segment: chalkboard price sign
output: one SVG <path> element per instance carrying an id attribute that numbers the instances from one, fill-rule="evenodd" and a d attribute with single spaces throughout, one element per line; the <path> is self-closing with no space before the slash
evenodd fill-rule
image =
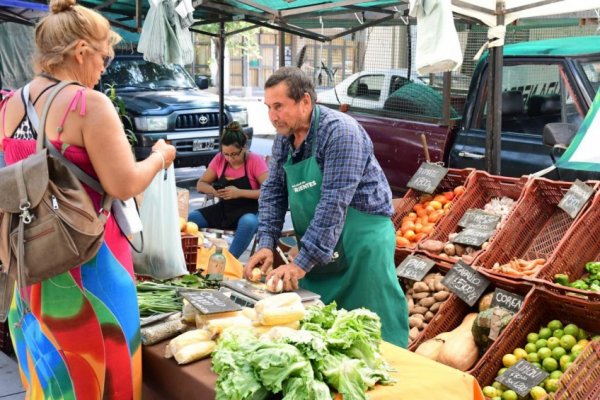
<path id="1" fill-rule="evenodd" d="M 571 218 L 575 218 L 593 193 L 593 188 L 578 180 L 576 180 L 561 200 L 557 206 L 563 209 Z"/>
<path id="2" fill-rule="evenodd" d="M 499 288 L 496 288 L 492 299 L 491 306 L 494 307 L 498 306 L 503 308 L 514 313 L 517 313 L 523 305 L 524 299 L 522 296 L 509 292 Z"/>
<path id="3" fill-rule="evenodd" d="M 428 163 L 426 162 L 421 164 L 419 168 L 411 178 L 407 184 L 407 186 L 418 191 L 428 193 L 433 193 L 447 173 L 448 169 L 436 164 Z"/>
<path id="4" fill-rule="evenodd" d="M 442 281 L 445 286 L 470 306 L 472 306 L 476 303 L 490 283 L 490 281 L 460 259 L 446 275 Z"/>
<path id="5" fill-rule="evenodd" d="M 503 374 L 496 377 L 495 380 L 513 390 L 521 397 L 527 396 L 532 388 L 544 380 L 549 374 L 541 369 L 524 360 L 519 360 L 517 363 L 507 369 Z"/>
<path id="6" fill-rule="evenodd" d="M 451 241 L 455 243 L 466 245 L 468 246 L 479 247 L 493 235 L 494 230 L 481 230 L 474 228 L 465 228 L 454 237 Z"/>
<path id="7" fill-rule="evenodd" d="M 402 277 L 417 281 L 422 280 L 429 271 L 434 265 L 434 261 L 426 257 L 422 257 L 410 255 L 408 255 L 396 269 L 398 277 Z"/>
<path id="8" fill-rule="evenodd" d="M 241 307 L 219 291 L 213 290 L 194 290 L 192 291 L 186 291 L 182 292 L 182 296 L 192 304 L 197 309 L 203 314 L 210 314 L 237 311 L 241 310 Z"/>
<path id="9" fill-rule="evenodd" d="M 468 209 L 459 221 L 458 224 L 460 227 L 467 228 L 473 228 L 478 230 L 487 231 L 491 231 L 495 230 L 501 218 L 500 216 L 488 213 L 482 210 L 478 209 Z"/>

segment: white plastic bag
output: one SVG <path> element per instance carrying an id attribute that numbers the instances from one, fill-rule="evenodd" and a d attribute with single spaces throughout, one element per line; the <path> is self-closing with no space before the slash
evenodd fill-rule
<path id="1" fill-rule="evenodd" d="M 140 216 L 144 229 L 144 250 L 139 254 L 133 252 L 134 269 L 137 274 L 148 276 L 158 279 L 167 279 L 186 274 L 187 270 L 182 246 L 179 225 L 178 205 L 174 169 L 172 165 L 166 172 L 166 180 L 163 170 L 158 173 L 144 193 L 144 200 L 140 209 Z"/>

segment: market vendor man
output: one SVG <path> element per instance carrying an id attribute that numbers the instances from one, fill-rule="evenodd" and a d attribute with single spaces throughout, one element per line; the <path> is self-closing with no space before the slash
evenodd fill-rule
<path id="1" fill-rule="evenodd" d="M 265 103 L 269 110 L 269 118 L 278 132 L 273 144 L 269 176 L 262 186 L 259 202 L 258 250 L 245 265 L 245 276 L 250 279 L 252 269 L 259 266 L 266 274 L 272 266 L 274 248 L 281 233 L 286 212 L 289 207 L 295 232 L 301 239 L 299 243 L 300 251 L 291 263 L 279 267 L 268 273 L 267 279 L 283 280 L 285 290 L 293 290 L 299 286 L 320 294 L 325 305 L 335 300 L 340 308 L 351 309 L 365 307 L 378 314 L 381 319 L 383 340 L 406 348 L 408 337 L 408 322 L 407 303 L 396 277 L 394 261 L 395 233 L 390 216 L 393 212 L 390 187 L 373 153 L 373 144 L 364 129 L 353 119 L 345 114 L 315 104 L 316 94 L 312 81 L 300 69 L 293 67 L 282 67 L 269 77 L 265 85 Z"/>

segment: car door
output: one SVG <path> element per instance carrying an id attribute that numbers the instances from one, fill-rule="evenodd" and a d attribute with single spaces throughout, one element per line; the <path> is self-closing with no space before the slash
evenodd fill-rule
<path id="1" fill-rule="evenodd" d="M 350 100 L 349 104 L 354 108 L 373 110 L 380 110 L 383 108 L 382 93 L 387 96 L 389 89 L 389 85 L 387 88 L 385 85 L 386 76 L 382 73 L 369 73 L 359 77 L 348 86 L 347 95 Z"/>
<path id="2" fill-rule="evenodd" d="M 502 91 L 501 174 L 507 176 L 519 176 L 536 172 L 553 165 L 552 148 L 543 144 L 543 128 L 549 122 L 572 122 L 581 121 L 582 115 L 575 105 L 574 96 L 562 61 L 557 59 L 538 60 L 529 59 L 518 62 L 507 60 L 503 68 Z M 458 168 L 472 167 L 485 170 L 486 125 L 488 116 L 487 93 L 487 71 L 484 71 L 478 92 L 471 105 L 472 113 L 466 112 L 463 129 L 459 130 L 449 157 L 449 165 Z M 544 176 L 553 179 L 558 179 L 558 174 L 554 171 Z"/>

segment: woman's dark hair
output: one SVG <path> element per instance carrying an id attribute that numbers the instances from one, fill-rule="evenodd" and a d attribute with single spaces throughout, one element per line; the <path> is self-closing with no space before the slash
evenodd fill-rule
<path id="1" fill-rule="evenodd" d="M 225 145 L 228 146 L 233 145 L 240 149 L 244 147 L 247 142 L 247 138 L 243 131 L 242 127 L 237 121 L 233 121 L 228 124 L 225 128 L 224 132 L 221 138 L 221 145 Z"/>
<path id="2" fill-rule="evenodd" d="M 296 67 L 281 67 L 268 78 L 265 84 L 265 89 L 275 86 L 282 82 L 286 82 L 288 89 L 287 94 L 289 98 L 293 99 L 296 103 L 302 99 L 307 92 L 311 99 L 312 104 L 314 105 L 317 97 L 314 85 L 309 76 L 300 69 Z"/>

